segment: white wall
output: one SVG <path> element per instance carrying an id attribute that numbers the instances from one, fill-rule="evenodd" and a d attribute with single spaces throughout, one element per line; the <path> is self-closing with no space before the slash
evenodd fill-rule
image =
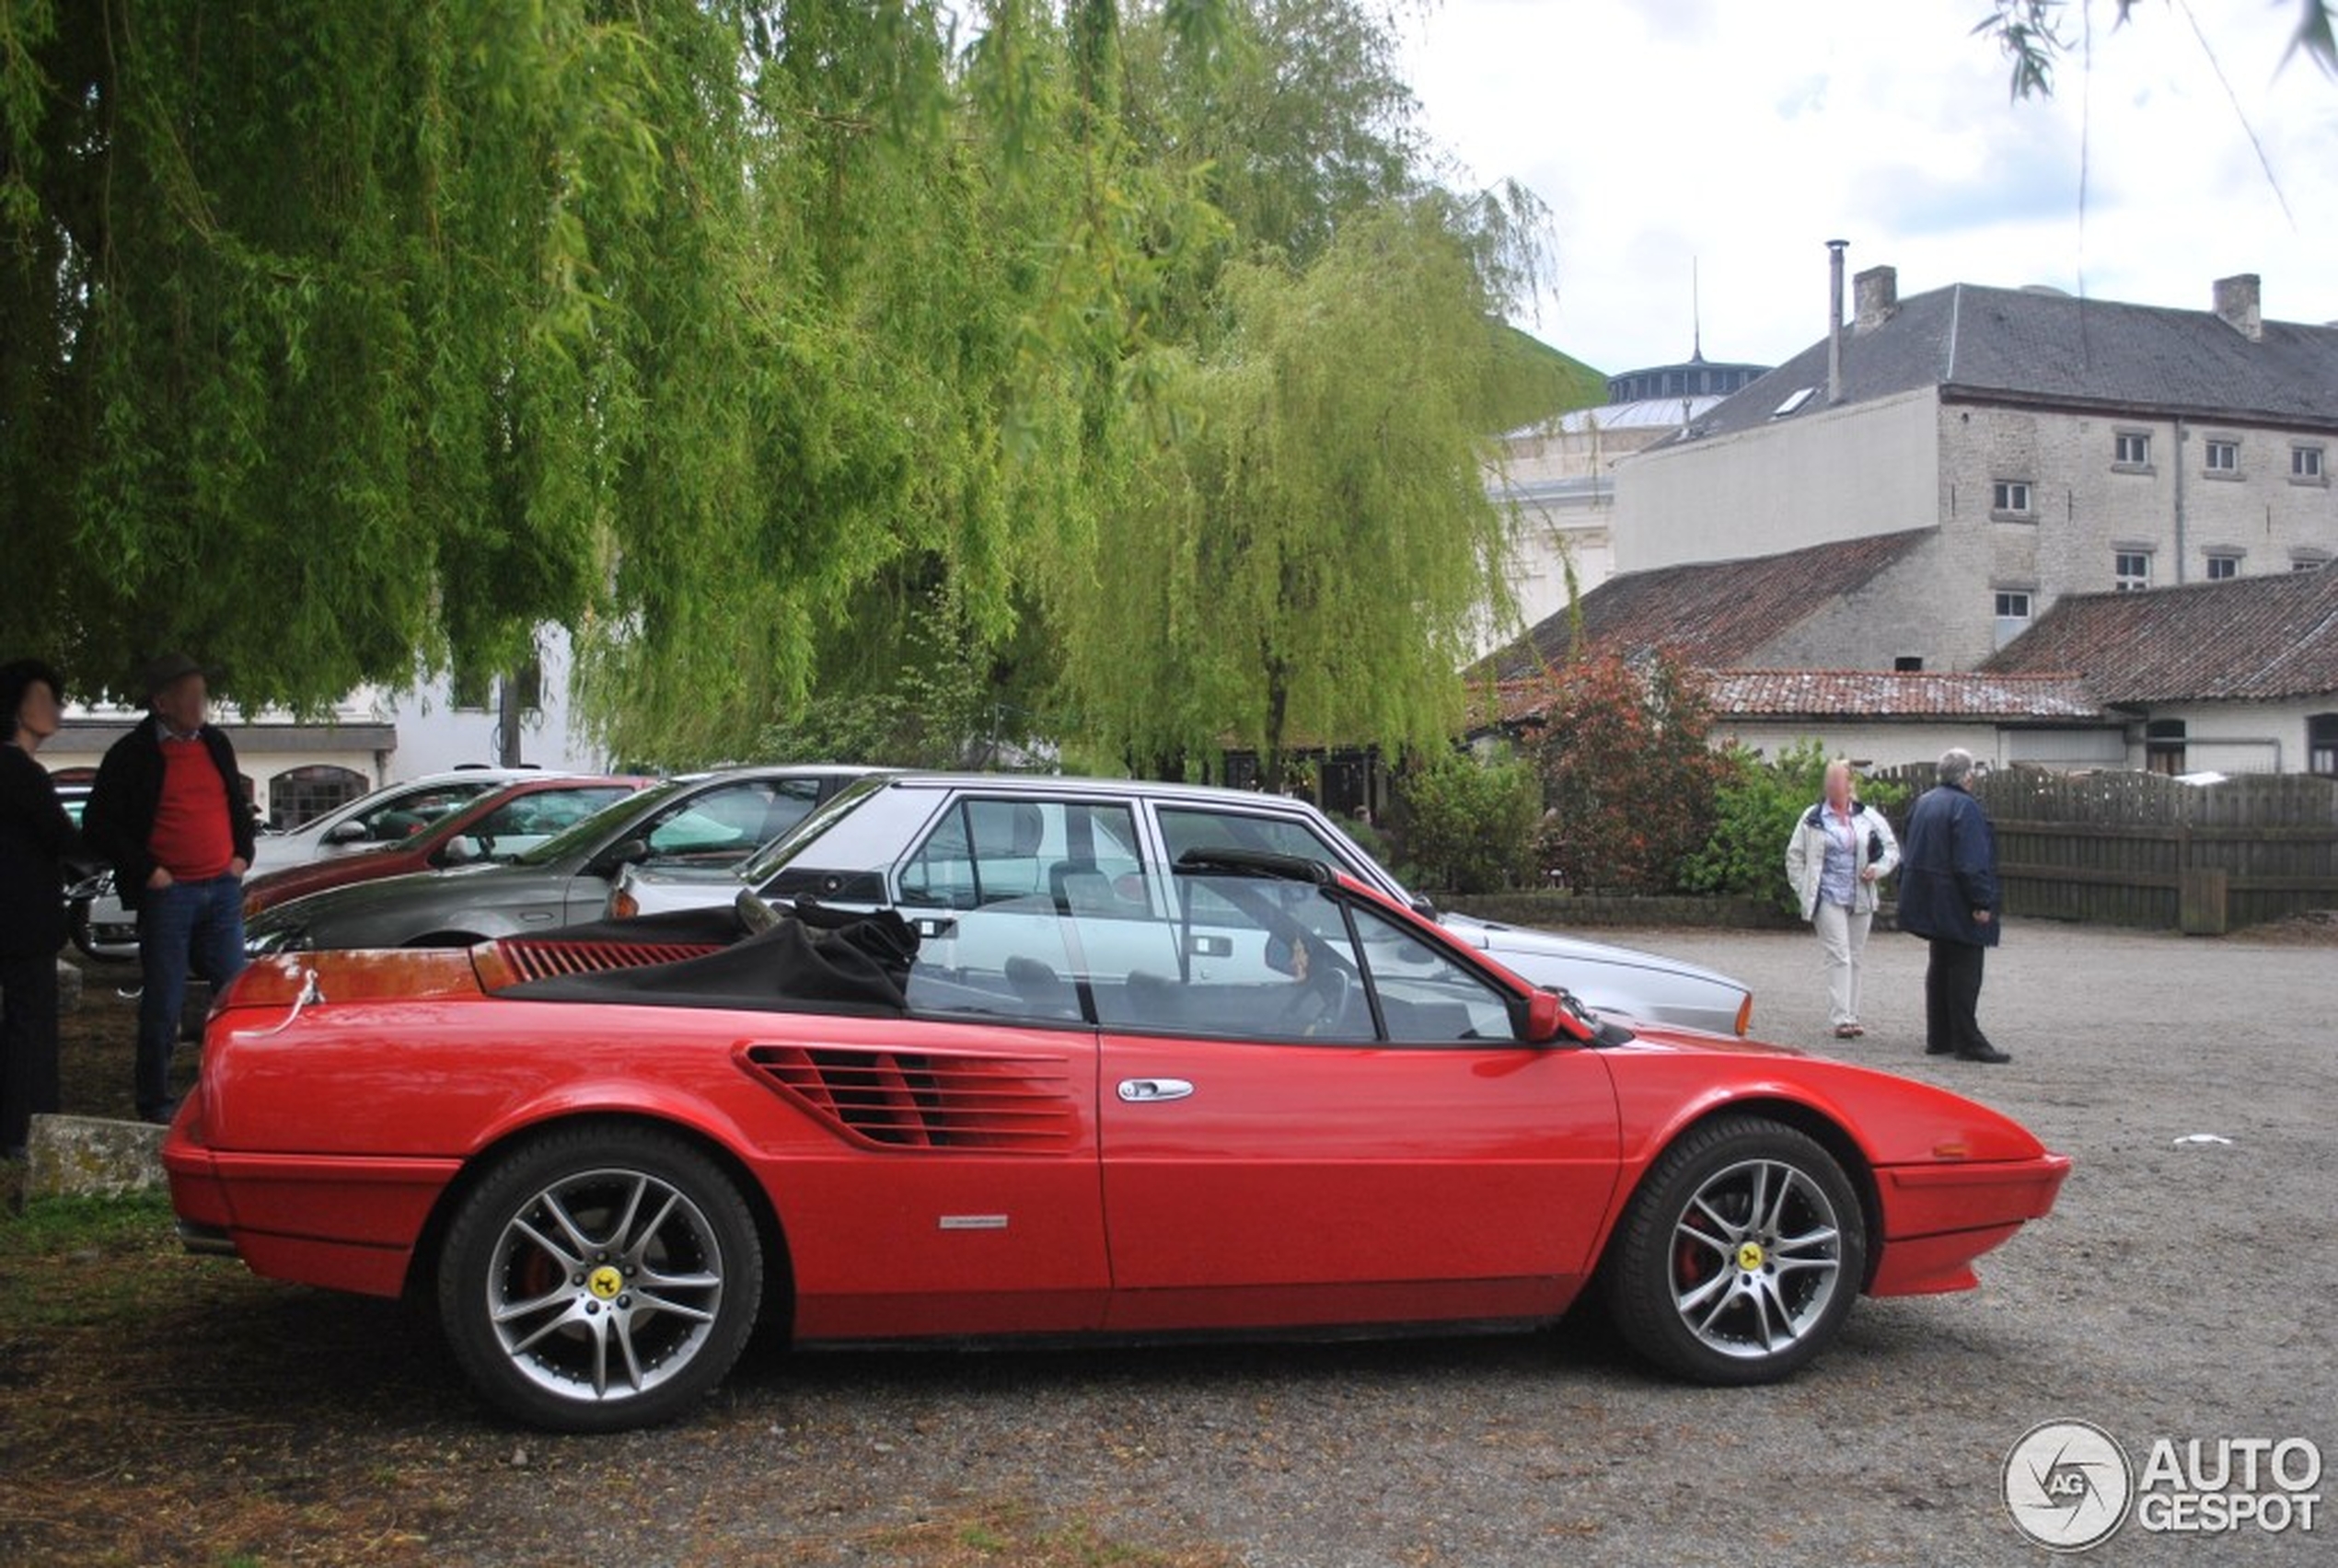
<path id="1" fill-rule="evenodd" d="M 2313 698 L 2265 703 L 2202 703 L 2154 705 L 2151 719 L 2182 719 L 2186 725 L 2185 770 L 2235 773 L 2305 772 L 2309 766 L 2307 721 L 2310 715 L 2338 712 L 2338 692 Z"/>
<path id="2" fill-rule="evenodd" d="M 1864 769 L 1883 769 L 1908 764 L 1933 763 L 1948 749 L 1960 746 L 1994 768 L 2022 763 L 2053 768 L 2089 768 L 2124 766 L 2125 750 L 2120 731 L 2005 729 L 1989 721 L 1911 722 L 1835 721 L 1719 721 L 1714 724 L 1715 744 L 1732 739 L 1773 760 L 1788 747 L 1819 740 L 1829 755 L 1846 755 Z"/>
<path id="3" fill-rule="evenodd" d="M 1615 465 L 1615 556 L 1618 573 L 1672 565 L 1773 555 L 1818 544 L 1930 526 L 1939 523 L 1938 398 L 1929 386 L 1904 395 L 1836 408 L 1810 409 L 1759 429 L 1660 447 L 1623 458 Z"/>
<path id="4" fill-rule="evenodd" d="M 398 747 L 391 760 L 391 782 L 469 765 L 497 763 L 497 715 L 493 709 L 456 709 L 449 683 L 443 675 L 425 682 L 411 692 L 375 692 L 375 700 L 398 727 Z M 608 767 L 605 752 L 571 731 L 568 686 L 573 665 L 568 635 L 559 627 L 546 627 L 538 635 L 542 669 L 542 709 L 523 719 L 521 764 L 553 770 L 601 772 Z"/>

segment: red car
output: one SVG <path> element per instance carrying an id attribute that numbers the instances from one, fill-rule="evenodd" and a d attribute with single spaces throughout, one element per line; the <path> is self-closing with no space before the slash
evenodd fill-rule
<path id="1" fill-rule="evenodd" d="M 556 1430 L 607 1431 L 673 1417 L 721 1380 L 766 1312 L 800 1344 L 1206 1332 L 1302 1335 L 1441 1324 L 1548 1324 L 1593 1289 L 1633 1345 L 1665 1370 L 1710 1384 L 1760 1383 L 1793 1373 L 1833 1339 L 1857 1297 L 1972 1288 L 1973 1260 L 2048 1211 L 2070 1165 L 2007 1117 L 1942 1090 L 1863 1067 L 1679 1029 L 1631 1029 L 1527 984 L 1411 911 L 1313 861 L 1221 849 L 1136 872 L 1066 875 L 1060 890 L 868 915 L 741 904 L 449 951 L 295 953 L 255 962 L 212 1013 L 201 1074 L 162 1149 L 182 1233 L 195 1250 L 235 1253 L 259 1274 L 343 1290 L 434 1298 L 456 1358 L 493 1406 Z"/>
<path id="2" fill-rule="evenodd" d="M 278 905 L 330 888 L 389 876 L 495 861 L 505 861 L 655 780 L 641 777 L 551 775 L 520 780 L 480 795 L 404 838 L 389 844 L 253 875 L 244 884 L 243 914 L 247 919 Z"/>

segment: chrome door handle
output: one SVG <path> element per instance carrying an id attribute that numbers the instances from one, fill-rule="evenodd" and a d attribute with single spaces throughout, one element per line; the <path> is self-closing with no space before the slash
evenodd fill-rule
<path id="1" fill-rule="evenodd" d="M 1121 1080 L 1117 1089 L 1120 1101 L 1132 1103 L 1144 1103 L 1181 1100 L 1194 1093 L 1194 1087 L 1189 1081 L 1175 1078 L 1133 1078 Z"/>

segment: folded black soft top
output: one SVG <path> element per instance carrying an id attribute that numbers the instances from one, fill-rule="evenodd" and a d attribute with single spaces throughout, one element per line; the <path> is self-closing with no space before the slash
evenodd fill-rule
<path id="1" fill-rule="evenodd" d="M 749 936 L 737 912 L 724 906 L 572 927 L 537 940 L 564 944 L 726 944 L 715 952 L 675 962 L 562 975 L 525 982 L 500 992 L 506 997 L 542 1000 L 902 1014 L 919 936 L 897 912 L 835 912 L 804 900 L 782 909 L 771 928 Z"/>

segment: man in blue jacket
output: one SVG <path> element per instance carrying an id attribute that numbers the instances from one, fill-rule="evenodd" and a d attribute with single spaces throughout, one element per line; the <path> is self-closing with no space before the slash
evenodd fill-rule
<path id="1" fill-rule="evenodd" d="M 1993 831 L 1987 813 L 1967 790 L 1975 759 L 1963 749 L 1950 749 L 1938 764 L 1939 786 L 1922 795 L 1911 813 L 1902 861 L 1898 922 L 1902 930 L 1926 939 L 1930 948 L 1926 980 L 1927 1053 L 1983 1063 L 2008 1063 L 2010 1055 L 1995 1047 L 1982 1032 L 1976 1015 L 1986 950 L 1999 942 L 2001 902 Z"/>

